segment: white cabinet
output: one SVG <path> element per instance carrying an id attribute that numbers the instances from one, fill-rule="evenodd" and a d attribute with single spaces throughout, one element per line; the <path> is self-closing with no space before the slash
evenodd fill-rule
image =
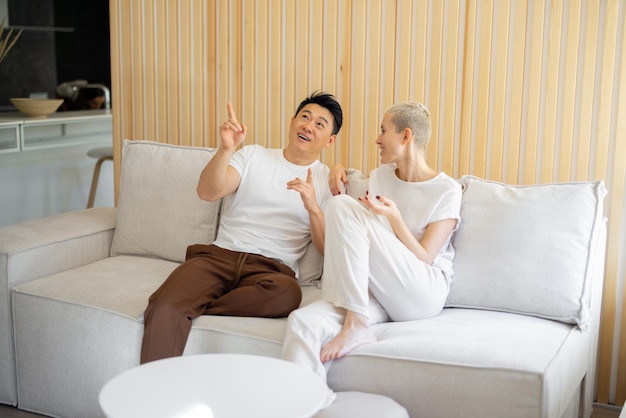
<path id="1" fill-rule="evenodd" d="M 47 123 L 33 124 L 22 124 L 20 127 L 21 151 L 27 151 L 33 149 L 37 149 L 55 147 L 97 141 L 101 139 L 111 139 L 112 133 L 111 121 L 96 120 L 90 121 L 87 120 L 83 121 L 69 121 L 65 122 L 51 121 Z"/>
<path id="2" fill-rule="evenodd" d="M 101 141 L 112 141 L 112 117 L 109 110 L 88 110 L 84 111 L 57 112 L 43 118 L 39 117 L 29 117 L 17 112 L 0 114 L 0 153 L 14 152 L 57 147 Z"/>
<path id="3" fill-rule="evenodd" d="M 0 125 L 0 153 L 5 153 L 20 152 L 20 125 L 13 123 L 5 123 Z"/>

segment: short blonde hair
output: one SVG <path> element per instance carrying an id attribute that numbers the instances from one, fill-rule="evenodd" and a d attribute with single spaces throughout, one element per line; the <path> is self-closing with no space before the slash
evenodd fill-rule
<path id="1" fill-rule="evenodd" d="M 428 110 L 423 104 L 416 102 L 404 102 L 393 105 L 384 113 L 392 115 L 391 121 L 395 126 L 398 132 L 408 128 L 412 131 L 415 142 L 419 145 L 426 146 L 431 136 L 432 129 L 430 116 Z"/>

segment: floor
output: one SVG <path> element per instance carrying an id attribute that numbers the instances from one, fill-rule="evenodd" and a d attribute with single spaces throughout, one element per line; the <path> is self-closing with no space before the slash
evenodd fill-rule
<path id="1" fill-rule="evenodd" d="M 42 418 L 42 415 L 25 412 L 9 406 L 0 404 L 0 416 L 3 418 Z M 616 407 L 600 405 L 595 405 L 593 411 L 592 418 L 618 418 L 620 413 L 620 408 Z"/>
<path id="2" fill-rule="evenodd" d="M 37 414 L 27 412 L 5 405 L 0 404 L 0 416 L 3 418 L 41 418 L 45 416 Z"/>
<path id="3" fill-rule="evenodd" d="M 607 406 L 605 407 L 598 405 L 594 406 L 592 416 L 591 418 L 618 418 L 620 413 L 620 408 L 618 407 Z"/>

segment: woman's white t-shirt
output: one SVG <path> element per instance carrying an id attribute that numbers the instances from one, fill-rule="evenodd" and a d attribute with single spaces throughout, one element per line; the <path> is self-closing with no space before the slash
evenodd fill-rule
<path id="1" fill-rule="evenodd" d="M 304 253 L 306 246 L 311 240 L 309 215 L 298 192 L 287 188 L 287 183 L 297 177 L 306 181 L 309 167 L 312 168 L 312 175 L 318 203 L 321 207 L 331 196 L 328 183 L 329 168 L 318 161 L 306 166 L 302 166 L 291 163 L 284 158 L 283 149 L 270 149 L 257 145 L 249 145 L 236 152 L 229 163 L 242 176 L 238 190 L 233 194 L 224 198 L 217 237 L 214 244 L 228 250 L 258 254 L 281 261 L 290 267 L 298 276 L 298 261 Z"/>
<path id="2" fill-rule="evenodd" d="M 408 228 L 418 241 L 422 240 L 427 226 L 431 223 L 447 219 L 457 219 L 455 230 L 459 226 L 462 189 L 458 182 L 442 172 L 430 180 L 419 182 L 406 182 L 399 179 L 395 174 L 396 164 L 386 164 L 370 172 L 369 193 L 371 197 L 382 196 L 391 200 L 397 205 Z M 453 274 L 452 261 L 454 257 L 454 249 L 451 243 L 451 234 L 447 239 L 432 265 L 439 268 L 450 278 Z M 384 224 L 391 230 L 389 223 L 385 217 L 379 216 Z"/>

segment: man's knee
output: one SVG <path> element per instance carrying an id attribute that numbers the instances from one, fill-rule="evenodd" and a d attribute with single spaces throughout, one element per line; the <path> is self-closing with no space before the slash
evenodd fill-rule
<path id="1" fill-rule="evenodd" d="M 281 285 L 282 289 L 281 296 L 282 301 L 283 299 L 284 312 L 284 316 L 286 316 L 299 307 L 302 299 L 302 291 L 300 286 L 297 280 L 293 279 L 289 279 L 284 281 Z"/>

